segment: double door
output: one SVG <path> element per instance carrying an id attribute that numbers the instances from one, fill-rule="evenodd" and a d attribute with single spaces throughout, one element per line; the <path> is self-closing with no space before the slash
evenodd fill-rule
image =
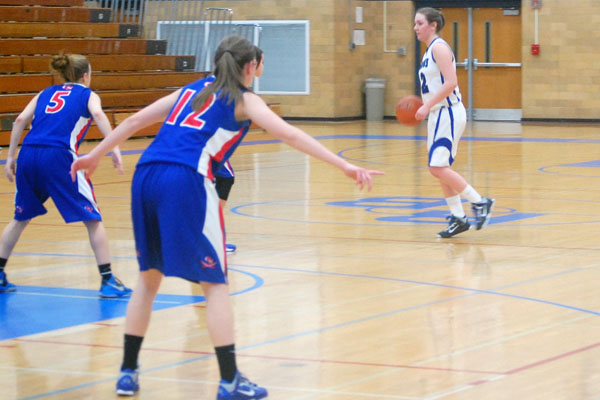
<path id="1" fill-rule="evenodd" d="M 485 8 L 445 8 L 441 10 L 445 17 L 446 25 L 439 34 L 452 48 L 456 57 L 458 82 L 465 106 L 468 110 L 469 120 L 521 120 L 521 18 L 519 9 Z M 426 50 L 422 48 L 421 55 Z"/>

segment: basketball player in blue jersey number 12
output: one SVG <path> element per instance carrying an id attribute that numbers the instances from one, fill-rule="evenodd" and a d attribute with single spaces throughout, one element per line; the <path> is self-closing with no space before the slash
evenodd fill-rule
<path id="1" fill-rule="evenodd" d="M 14 291 L 18 288 L 8 281 L 4 270 L 7 261 L 21 234 L 32 219 L 47 212 L 43 205 L 50 196 L 66 223 L 81 221 L 85 224 L 102 279 L 99 296 L 107 298 L 122 297 L 131 295 L 131 291 L 112 275 L 108 239 L 96 201 L 91 182 L 85 178 L 83 173 L 78 174 L 75 183 L 69 179 L 70 164 L 76 159 L 79 146 L 94 119 L 103 136 L 108 136 L 111 132 L 110 122 L 102 109 L 99 96 L 89 89 L 92 71 L 89 62 L 83 55 L 56 55 L 51 62 L 52 68 L 60 74 L 66 83 L 52 86 L 38 93 L 18 116 L 13 126 L 5 169 L 6 176 L 12 182 L 16 177 L 15 216 L 4 230 L 0 239 L 0 293 Z M 122 173 L 122 159 L 118 147 L 114 147 L 112 157 L 114 166 Z M 24 138 L 17 162 L 15 155 L 22 133 L 31 121 L 31 129 Z"/>
<path id="2" fill-rule="evenodd" d="M 440 238 L 449 238 L 470 229 L 470 224 L 462 207 L 461 196 L 471 202 L 475 217 L 477 230 L 483 228 L 489 221 L 494 203 L 494 199 L 483 197 L 459 174 L 450 168 L 456 156 L 459 141 L 466 125 L 466 113 L 458 87 L 454 54 L 449 46 L 438 34 L 445 24 L 444 16 L 436 9 L 427 7 L 416 10 L 414 28 L 418 39 L 427 46 L 419 72 L 423 104 L 417 111 L 415 116 L 416 120 L 424 120 L 428 114 L 428 136 L 427 143 L 429 154 L 429 172 L 440 181 L 445 199 L 451 212 L 448 227 L 437 234 Z"/>
<path id="3" fill-rule="evenodd" d="M 129 303 L 125 322 L 124 355 L 116 390 L 119 395 L 134 395 L 138 389 L 138 354 L 150 320 L 152 305 L 163 276 L 174 276 L 201 283 L 206 299 L 206 317 L 208 329 L 215 351 L 221 377 L 216 399 L 261 399 L 267 397 L 267 390 L 251 382 L 238 371 L 235 357 L 233 312 L 229 296 L 223 220 L 212 175 L 232 154 L 247 133 L 251 120 L 277 138 L 297 149 L 339 168 L 362 188 L 366 185 L 371 190 L 372 176 L 383 173 L 358 167 L 337 156 L 303 131 L 290 125 L 274 113 L 261 98 L 248 89 L 256 73 L 255 46 L 242 36 L 228 36 L 221 41 L 214 55 L 214 78 L 196 81 L 153 103 L 125 120 L 91 152 L 73 163 L 71 173 L 74 179 L 76 171 L 85 170 L 91 175 L 104 154 L 137 131 L 156 122 L 164 121 L 158 134 L 139 159 L 132 183 L 132 217 L 140 274 L 140 278 Z"/>

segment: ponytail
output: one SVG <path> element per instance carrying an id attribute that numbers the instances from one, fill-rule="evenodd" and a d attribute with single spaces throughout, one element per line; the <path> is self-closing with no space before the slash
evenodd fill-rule
<path id="1" fill-rule="evenodd" d="M 243 101 L 243 92 L 247 89 L 244 83 L 243 70 L 244 66 L 255 59 L 255 46 L 245 38 L 240 36 L 228 36 L 221 41 L 215 53 L 214 60 L 215 69 L 214 74 L 216 78 L 214 82 L 206 87 L 195 96 L 192 105 L 194 110 L 197 111 L 203 106 L 209 97 L 215 93 L 219 92 L 218 98 L 227 98 L 227 104 L 234 102 L 238 103 Z"/>

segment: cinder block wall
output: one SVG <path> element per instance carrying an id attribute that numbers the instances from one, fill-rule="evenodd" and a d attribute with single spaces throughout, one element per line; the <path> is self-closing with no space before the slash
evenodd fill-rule
<path id="1" fill-rule="evenodd" d="M 290 95 L 262 96 L 266 101 L 281 103 L 281 115 L 288 117 L 299 117 L 337 119 L 360 117 L 364 115 L 364 103 L 363 82 L 368 77 L 385 78 L 387 82 L 385 115 L 394 115 L 394 108 L 397 97 L 413 91 L 413 58 L 412 17 L 413 7 L 411 2 L 388 2 L 388 45 L 392 50 L 400 46 L 407 47 L 409 55 L 400 57 L 393 53 L 383 53 L 383 3 L 355 0 L 353 6 L 362 6 L 364 10 L 364 23 L 354 25 L 354 29 L 364 29 L 366 34 L 366 46 L 359 46 L 354 50 L 349 50 L 350 34 L 349 12 L 354 16 L 348 0 L 231 0 L 205 2 L 205 6 L 232 8 L 235 20 L 310 20 L 310 55 L 311 59 L 310 82 L 310 95 Z M 269 68 L 269 55 L 266 53 L 266 68 Z"/>
<path id="2" fill-rule="evenodd" d="M 365 30 L 365 46 L 356 46 L 354 50 L 349 49 L 351 27 L 348 14 L 351 14 L 353 22 L 355 10 L 350 10 L 348 0 L 338 0 L 336 9 L 336 47 L 333 55 L 335 62 L 335 106 L 334 113 L 337 118 L 364 115 L 364 101 L 363 88 L 365 79 L 372 77 L 386 79 L 385 106 L 384 114 L 390 116 L 395 115 L 395 105 L 399 98 L 414 92 L 414 57 L 413 6 L 411 2 L 388 2 L 384 8 L 383 2 L 361 1 L 354 1 L 354 7 L 363 7 L 363 23 L 353 23 L 351 28 Z M 399 47 L 406 48 L 406 55 L 400 56 L 396 53 Z M 384 29 L 387 33 L 386 42 L 384 45 Z M 384 10 L 386 23 L 384 27 Z"/>
<path id="3" fill-rule="evenodd" d="M 523 1 L 522 15 L 523 39 L 522 98 L 523 118 L 533 118 L 600 119 L 600 96 L 598 91 L 600 82 L 600 68 L 598 64 L 600 57 L 600 0 L 579 0 L 575 1 L 553 0 L 542 0 L 542 7 L 539 11 L 539 41 L 541 50 L 539 56 L 531 56 L 530 49 L 534 39 L 534 14 L 529 1 Z"/>
<path id="4" fill-rule="evenodd" d="M 355 10 L 351 8 L 349 0 L 226 0 L 206 2 L 205 6 L 233 8 L 235 20 L 310 20 L 311 94 L 296 96 L 263 96 L 267 102 L 280 102 L 282 116 L 335 119 L 356 118 L 364 115 L 364 99 L 363 86 L 365 78 L 374 77 L 386 79 L 385 103 L 385 116 L 393 116 L 397 99 L 413 93 L 415 79 L 414 54 L 415 38 L 413 28 L 414 7 L 411 1 L 381 1 L 353 0 L 353 7 L 363 7 L 363 23 L 352 22 L 352 28 L 365 30 L 366 45 L 349 49 L 351 27 L 350 18 L 354 21 Z M 597 93 L 600 80 L 600 69 L 593 64 L 600 56 L 600 0 L 543 0 L 543 6 L 539 13 L 539 31 L 541 54 L 537 56 L 530 55 L 530 46 L 533 41 L 534 15 L 528 0 L 522 0 L 522 105 L 524 118 L 600 119 L 600 97 Z M 406 48 L 406 55 L 400 56 L 393 52 L 384 52 L 385 48 L 395 51 L 400 47 Z M 384 45 L 384 28 L 388 34 Z M 387 22 L 384 27 L 384 10 Z"/>

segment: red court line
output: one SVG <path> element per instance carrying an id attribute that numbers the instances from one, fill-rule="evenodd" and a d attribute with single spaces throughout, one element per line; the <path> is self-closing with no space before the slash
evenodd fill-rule
<path id="1" fill-rule="evenodd" d="M 553 362 L 554 361 L 562 359 L 600 346 L 600 342 L 593 344 L 563 353 L 535 362 L 519 367 L 512 369 L 497 375 L 507 375 L 505 376 L 516 374 L 520 372 Z M 469 383 L 469 385 L 475 386 L 491 382 L 491 379 L 482 379 Z"/>
<path id="2" fill-rule="evenodd" d="M 403 369 L 410 369 L 447 372 L 460 373 L 469 373 L 491 375 L 501 375 L 506 373 L 492 371 L 457 369 L 436 367 L 416 366 L 397 364 L 374 363 L 336 360 L 315 359 L 305 358 L 287 357 L 241 354 L 237 353 L 237 357 L 289 361 L 295 361 L 319 363 L 347 365 L 379 367 Z M 22 342 L 37 343 L 54 344 L 87 347 L 98 348 L 121 349 L 124 346 L 81 343 L 31 339 L 22 339 L 18 338 L 13 340 Z M 202 355 L 214 355 L 215 353 L 211 352 L 188 350 L 166 349 L 147 347 L 143 347 L 143 351 L 150 351 L 174 353 L 178 353 Z"/>
<path id="3" fill-rule="evenodd" d="M 600 346 L 600 342 L 590 345 L 551 357 L 537 362 L 536 362 L 517 368 L 505 372 L 506 375 L 511 375 L 529 369 L 542 365 L 546 364 L 553 361 L 568 357 L 572 355 L 586 351 Z"/>
<path id="4" fill-rule="evenodd" d="M 458 369 L 435 367 L 416 366 L 399 364 L 375 363 L 366 362 L 346 361 L 338 360 L 316 359 L 305 358 L 287 357 L 267 356 L 261 355 L 257 356 L 251 355 L 238 355 L 241 357 L 253 358 L 270 359 L 289 361 L 299 361 L 319 363 L 366 366 L 381 367 L 404 369 L 411 369 L 448 372 L 484 374 L 490 374 L 501 375 L 505 373 L 500 372 L 486 371 L 480 370 Z"/>
<path id="5" fill-rule="evenodd" d="M 93 187 L 106 185 L 119 184 L 126 183 L 131 184 L 132 180 L 129 180 L 125 181 L 114 181 L 98 183 L 93 183 Z"/>
<path id="6" fill-rule="evenodd" d="M 288 361 L 296 361 L 335 364 L 365 366 L 382 367 L 404 369 L 411 369 L 437 371 L 460 373 L 474 373 L 498 376 L 499 375 L 511 375 L 565 358 L 600 346 L 600 342 L 569 351 L 564 353 L 503 372 L 486 371 L 480 370 L 457 369 L 434 367 L 415 366 L 398 364 L 373 363 L 352 361 L 332 360 L 274 356 L 256 355 L 238 354 L 237 357 L 265 359 Z M 123 346 L 81 343 L 31 339 L 23 339 L 17 338 L 12 341 L 36 343 L 56 344 L 99 348 L 122 349 Z M 178 353 L 204 355 L 214 355 L 213 352 L 186 350 L 153 348 L 143 348 L 147 351 Z M 475 386 L 490 382 L 492 382 L 488 379 L 472 381 L 469 385 Z"/>
<path id="7" fill-rule="evenodd" d="M 110 327 L 114 327 L 121 326 L 121 324 L 115 324 L 105 323 L 95 322 L 97 323 L 92 323 L 92 325 L 106 326 Z"/>

